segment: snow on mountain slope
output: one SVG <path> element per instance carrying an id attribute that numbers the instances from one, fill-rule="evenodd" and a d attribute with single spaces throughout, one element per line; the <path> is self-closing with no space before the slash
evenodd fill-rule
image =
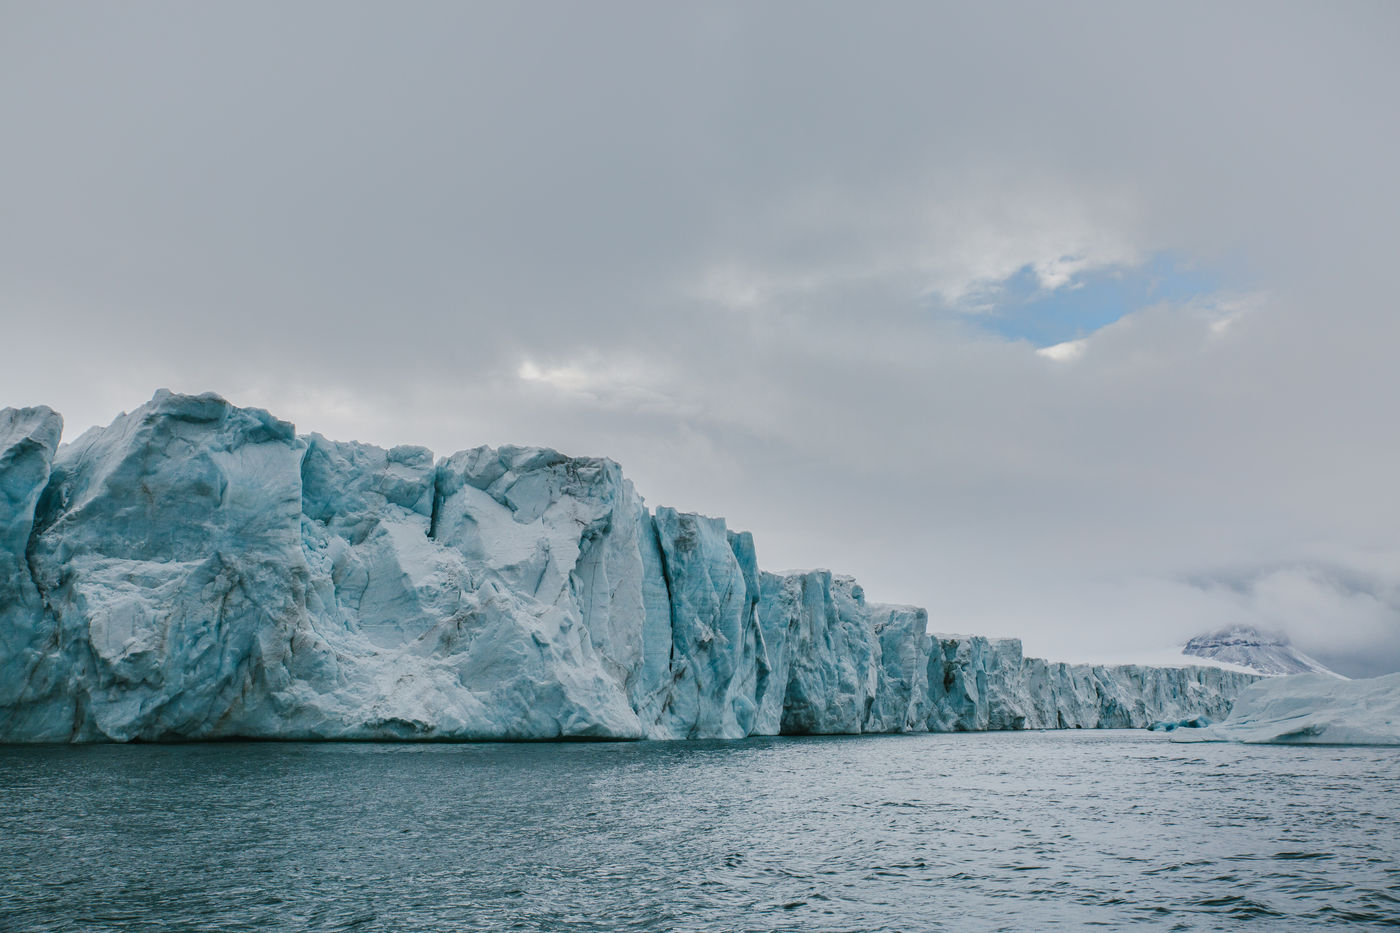
<path id="1" fill-rule="evenodd" d="M 1248 626 L 1236 626 L 1224 630 L 1195 637 L 1188 641 L 1182 650 L 1182 654 L 1191 657 L 1208 659 L 1266 675 L 1281 675 L 1305 673 L 1318 673 L 1341 677 L 1317 661 L 1294 648 L 1283 635 L 1267 633 Z"/>

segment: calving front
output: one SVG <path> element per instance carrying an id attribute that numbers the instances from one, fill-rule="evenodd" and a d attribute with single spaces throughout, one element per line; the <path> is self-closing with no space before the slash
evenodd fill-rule
<path id="1" fill-rule="evenodd" d="M 0 423 L 0 742 L 199 739 L 224 737 L 409 739 L 736 738 L 752 735 L 1133 726 L 1196 715 L 1221 716 L 1251 676 L 1212 668 L 1067 665 L 1023 658 L 1018 640 L 929 636 L 923 609 L 869 604 L 855 581 L 823 570 L 777 576 L 759 570 L 752 536 L 728 530 L 723 520 L 646 507 L 615 463 L 535 448 L 478 448 L 438 460 L 420 447 L 383 448 L 303 436 L 262 410 L 236 408 L 215 395 L 183 396 L 161 391 L 149 404 L 60 448 L 61 418 L 47 408 L 3 411 Z"/>

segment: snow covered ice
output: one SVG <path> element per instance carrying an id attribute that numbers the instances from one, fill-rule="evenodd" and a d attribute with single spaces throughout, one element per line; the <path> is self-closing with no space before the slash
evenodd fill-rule
<path id="1" fill-rule="evenodd" d="M 214 395 L 188 396 L 161 391 L 146 405 L 59 448 L 62 419 L 46 407 L 0 413 L 0 742 L 113 741 L 216 738 L 669 739 L 753 735 L 1140 726 L 1202 715 L 1220 719 L 1251 675 L 1215 668 L 1070 665 L 1023 657 L 1019 640 L 929 635 L 923 609 L 869 603 L 856 580 L 823 570 L 781 575 L 760 571 L 754 539 L 719 519 L 646 506 L 615 462 L 526 447 L 476 448 L 439 459 L 423 447 L 382 448 L 303 435 L 263 410 L 239 408 Z"/>
<path id="2" fill-rule="evenodd" d="M 1256 744 L 1400 745 L 1400 673 L 1367 679 L 1347 680 L 1328 674 L 1308 673 L 1268 679 L 1250 685 L 1239 694 L 1227 719 L 1202 729 L 1174 731 L 1172 741 L 1233 741 Z"/>

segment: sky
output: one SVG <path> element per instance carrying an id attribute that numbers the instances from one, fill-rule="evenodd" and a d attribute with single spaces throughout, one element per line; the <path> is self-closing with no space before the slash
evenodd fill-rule
<path id="1" fill-rule="evenodd" d="M 157 388 L 215 392 L 338 439 L 425 444 L 441 454 L 482 444 L 537 444 L 617 460 L 649 503 L 721 516 L 754 534 L 764 568 L 826 567 L 858 577 L 871 600 L 925 605 L 935 631 L 1021 636 L 1030 654 L 1073 660 L 1145 659 L 1200 632 L 1240 623 L 1281 631 L 1322 661 L 1355 676 L 1400 670 L 1400 322 L 1394 297 L 1400 242 L 1400 7 L 1392 3 L 578 4 L 0 3 L 0 405 L 48 404 L 66 416 L 66 439 L 145 402 Z"/>

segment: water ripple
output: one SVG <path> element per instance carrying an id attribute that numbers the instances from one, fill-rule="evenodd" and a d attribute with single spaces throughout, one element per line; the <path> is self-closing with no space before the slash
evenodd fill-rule
<path id="1" fill-rule="evenodd" d="M 436 745 L 236 744 L 169 747 L 0 748 L 0 928 L 7 931 L 208 930 L 837 931 L 1081 928 L 1231 929 L 1246 921 L 1267 929 L 1400 926 L 1400 757 L 1394 750 L 1169 745 L 1157 734 L 1068 732 L 605 745 Z"/>

